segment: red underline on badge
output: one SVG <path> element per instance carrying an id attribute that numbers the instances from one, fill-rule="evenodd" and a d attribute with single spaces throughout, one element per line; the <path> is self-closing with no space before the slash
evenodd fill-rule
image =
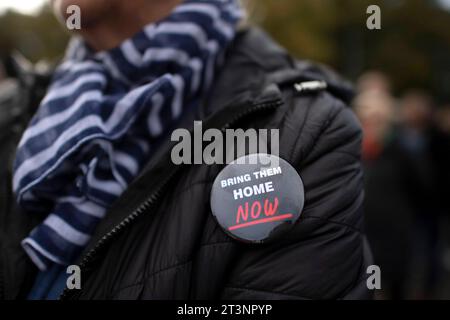
<path id="1" fill-rule="evenodd" d="M 249 222 L 233 226 L 228 229 L 230 231 L 255 225 L 260 224 L 268 223 L 276 221 L 285 220 L 293 217 L 293 215 L 291 214 L 283 214 L 285 215 L 275 216 L 277 217 L 266 218 Z"/>

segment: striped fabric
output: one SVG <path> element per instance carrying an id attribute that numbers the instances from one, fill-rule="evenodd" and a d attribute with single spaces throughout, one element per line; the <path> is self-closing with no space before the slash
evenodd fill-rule
<path id="1" fill-rule="evenodd" d="M 237 0 L 190 0 L 182 2 L 166 19 L 147 26 L 139 33 L 116 48 L 106 52 L 94 53 L 79 39 L 71 41 L 65 61 L 57 69 L 48 93 L 24 134 L 17 150 L 13 180 L 13 187 L 20 205 L 29 212 L 43 212 L 49 214 L 43 223 L 35 228 L 22 244 L 29 256 L 41 270 L 45 270 L 53 263 L 67 265 L 73 262 L 88 243 L 93 232 L 111 204 L 121 195 L 152 155 L 153 148 L 169 131 L 171 126 L 188 110 L 195 107 L 213 82 L 216 69 L 223 58 L 225 49 L 235 36 L 237 22 L 242 18 L 243 12 Z"/>

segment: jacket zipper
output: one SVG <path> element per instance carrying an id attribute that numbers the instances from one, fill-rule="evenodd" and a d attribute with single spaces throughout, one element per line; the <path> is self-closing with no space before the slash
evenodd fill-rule
<path id="1" fill-rule="evenodd" d="M 103 247 L 107 243 L 113 239 L 115 235 L 122 231 L 135 221 L 139 216 L 156 204 L 160 197 L 162 192 L 167 185 L 174 177 L 178 172 L 182 166 L 178 166 L 177 169 L 172 171 L 163 181 L 154 192 L 133 211 L 129 216 L 124 219 L 109 232 L 100 239 L 96 244 L 82 259 L 79 265 L 80 269 L 86 268 L 95 256 Z M 223 130 L 230 128 L 240 120 L 250 115 L 261 111 L 274 109 L 283 104 L 282 99 L 277 99 L 272 101 L 256 104 L 253 105 L 235 116 L 220 129 Z M 66 287 L 60 297 L 61 300 L 67 299 L 70 292 Z"/>

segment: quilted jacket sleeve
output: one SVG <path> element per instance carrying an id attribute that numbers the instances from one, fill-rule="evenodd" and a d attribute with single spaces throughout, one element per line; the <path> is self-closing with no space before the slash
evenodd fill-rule
<path id="1" fill-rule="evenodd" d="M 282 157 L 295 166 L 304 183 L 305 189 L 305 206 L 300 220 L 284 241 L 269 246 L 257 248 L 247 248 L 232 273 L 228 285 L 223 294 L 223 298 L 242 299 L 336 299 L 351 297 L 353 291 L 357 289 L 362 290 L 366 298 L 370 297 L 365 287 L 366 263 L 364 253 L 365 238 L 362 230 L 363 178 L 360 158 L 361 132 L 360 126 L 353 113 L 345 104 L 328 93 L 323 92 L 312 97 L 296 97 L 281 110 L 281 145 L 289 145 Z"/>

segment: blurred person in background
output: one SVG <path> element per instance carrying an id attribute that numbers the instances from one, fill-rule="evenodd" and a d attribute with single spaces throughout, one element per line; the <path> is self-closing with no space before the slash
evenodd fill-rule
<path id="1" fill-rule="evenodd" d="M 377 297 L 382 299 L 429 299 L 435 297 L 440 274 L 441 249 L 440 216 L 449 209 L 446 203 L 448 197 L 448 140 L 436 124 L 432 100 L 427 94 L 417 90 L 410 90 L 397 102 L 389 92 L 389 83 L 386 77 L 377 72 L 369 72 L 361 77 L 358 83 L 359 93 L 354 103 L 355 109 L 362 123 L 364 133 L 363 146 L 366 178 L 365 182 L 366 198 L 365 202 L 366 216 L 366 230 L 373 249 L 375 262 L 380 265 L 383 275 L 383 288 Z"/>
<path id="2" fill-rule="evenodd" d="M 430 299 L 435 297 L 438 282 L 441 271 L 441 242 L 440 225 L 441 219 L 446 210 L 449 193 L 448 172 L 449 150 L 445 135 L 435 121 L 435 111 L 432 98 L 426 93 L 419 90 L 411 90 L 404 95 L 401 101 L 400 112 L 401 125 L 399 132 L 400 147 L 405 157 L 404 168 L 408 173 L 406 189 L 413 205 L 414 221 L 414 261 L 412 271 L 412 298 L 421 299 Z"/>
<path id="3" fill-rule="evenodd" d="M 448 105 L 444 105 L 436 111 L 435 116 L 435 121 L 439 130 L 444 134 L 447 136 L 450 135 L 450 104 Z"/>
<path id="4" fill-rule="evenodd" d="M 389 137 L 395 117 L 395 102 L 390 92 L 390 86 L 389 81 L 383 73 L 376 71 L 372 71 L 366 73 L 359 78 L 357 85 L 358 94 L 353 103 L 357 114 L 362 124 L 364 132 L 363 147 L 363 156 L 365 160 L 375 160 L 381 153 L 385 145 L 385 142 Z"/>
<path id="5" fill-rule="evenodd" d="M 7 77 L 5 69 L 3 60 L 1 58 L 0 60 L 0 83 Z"/>
<path id="6" fill-rule="evenodd" d="M 364 94 L 368 92 L 373 92 L 379 94 L 380 96 L 384 96 L 392 98 L 391 93 L 391 84 L 389 79 L 387 75 L 380 71 L 375 70 L 371 70 L 366 72 L 360 76 L 357 82 L 357 92 L 360 94 Z"/>
<path id="7" fill-rule="evenodd" d="M 363 144 L 363 153 L 365 168 L 365 189 L 366 193 L 365 206 L 366 231 L 373 250 L 375 264 L 380 266 L 382 273 L 382 290 L 377 293 L 377 299 L 403 299 L 407 297 L 408 272 L 411 263 L 412 239 L 412 205 L 405 188 L 407 174 L 404 170 L 404 158 L 399 146 L 397 131 L 397 120 L 396 101 L 390 93 L 390 86 L 388 78 L 380 72 L 369 72 L 361 76 L 358 82 L 359 91 L 354 103 L 355 110 L 362 124 L 364 133 Z"/>
<path id="8" fill-rule="evenodd" d="M 435 155 L 437 160 L 436 164 L 438 167 L 437 187 L 438 197 L 440 200 L 440 212 L 444 215 L 440 220 L 440 231 L 442 246 L 442 257 L 444 269 L 444 273 L 439 280 L 441 280 L 440 287 L 441 292 L 450 286 L 450 282 L 447 278 L 450 278 L 450 235 L 448 231 L 450 228 L 450 104 L 448 104 L 443 106 L 436 111 L 435 118 L 436 127 L 438 132 L 437 146 Z"/>

